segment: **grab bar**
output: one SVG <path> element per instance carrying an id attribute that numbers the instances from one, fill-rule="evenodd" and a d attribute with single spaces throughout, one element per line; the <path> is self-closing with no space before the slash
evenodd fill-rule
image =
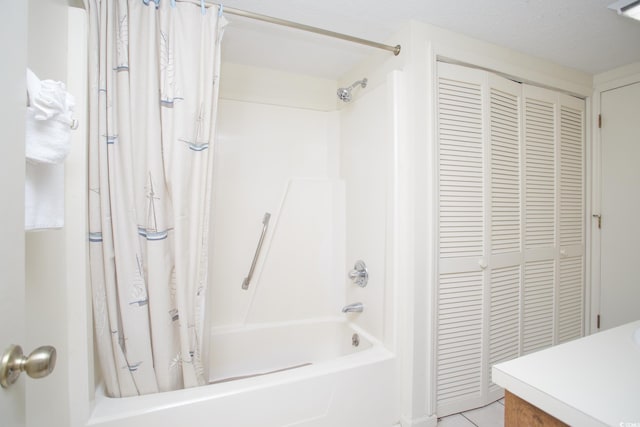
<path id="1" fill-rule="evenodd" d="M 250 282 L 252 278 L 257 261 L 260 253 L 265 236 L 267 231 L 271 213 L 266 212 L 264 215 L 262 223 L 263 223 L 263 227 L 253 259 L 249 272 L 247 276 L 242 283 L 242 289 L 247 290 Z"/>

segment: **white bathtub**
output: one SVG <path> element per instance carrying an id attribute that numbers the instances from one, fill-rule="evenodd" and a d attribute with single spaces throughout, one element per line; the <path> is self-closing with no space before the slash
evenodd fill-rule
<path id="1" fill-rule="evenodd" d="M 285 426 L 308 427 L 389 427 L 397 421 L 397 395 L 394 391 L 394 356 L 377 341 L 352 323 L 336 318 L 220 330 L 213 331 L 211 339 L 212 356 L 210 371 L 211 385 L 189 389 L 128 398 L 109 398 L 97 392 L 94 410 L 88 425 L 106 427 L 174 427 L 178 426 L 203 427 L 280 427 Z M 358 346 L 352 346 L 353 334 L 357 334 Z"/>

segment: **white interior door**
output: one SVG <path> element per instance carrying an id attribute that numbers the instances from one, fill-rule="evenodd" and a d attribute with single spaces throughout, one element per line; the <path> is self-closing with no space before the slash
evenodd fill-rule
<path id="1" fill-rule="evenodd" d="M 640 319 L 640 245 L 640 192 L 638 188 L 640 181 L 640 82 L 603 92 L 601 98 L 602 127 L 601 132 L 601 211 L 602 218 L 601 239 L 601 271 L 600 326 L 602 330 Z"/>
<path id="2" fill-rule="evenodd" d="M 3 4 L 3 24 L 0 28 L 0 54 L 7 59 L 0 68 L 0 88 L 3 98 L 0 108 L 0 127 L 3 136 L 0 149 L 0 243 L 0 354 L 12 344 L 19 345 L 27 355 L 39 345 L 54 345 L 58 351 L 57 367 L 51 376 L 35 381 L 23 373 L 14 385 L 0 389 L 0 426 L 22 427 L 46 425 L 53 427 L 82 426 L 87 417 L 89 394 L 87 386 L 88 356 L 86 312 L 89 306 L 84 300 L 83 271 L 77 260 L 84 259 L 83 244 L 85 240 L 83 212 L 86 200 L 82 196 L 86 174 L 79 143 L 73 151 L 74 163 L 70 163 L 70 181 L 76 189 L 66 211 L 74 215 L 69 223 L 76 226 L 63 230 L 31 234 L 31 248 L 26 243 L 24 227 L 25 160 L 24 127 L 26 100 L 25 70 L 28 64 L 41 73 L 41 77 L 65 80 L 66 63 L 65 58 L 67 35 L 67 3 L 56 0 L 30 0 Z M 80 76 L 85 74 L 70 75 L 77 93 L 83 93 Z M 70 253 L 64 240 L 68 237 L 80 249 Z M 77 271 L 67 279 L 68 265 L 73 265 Z M 49 274 L 52 266 L 64 273 L 56 276 Z M 70 39 L 82 43 L 82 35 L 71 34 Z M 65 304 L 68 294 L 78 304 Z M 66 252 L 71 254 L 70 261 L 66 262 Z M 83 70 L 82 65 L 75 64 L 77 70 Z M 75 52 L 83 52 L 81 44 Z M 67 293 L 67 286 L 75 291 Z"/>
<path id="3" fill-rule="evenodd" d="M 0 71 L 0 91 L 3 95 L 3 101 L 0 105 L 0 129 L 2 129 L 2 140 L 0 144 L 0 173 L 2 177 L 0 187 L 0 353 L 12 344 L 24 345 L 25 334 L 24 297 L 25 289 L 24 254 L 24 119 L 26 100 L 25 78 L 27 31 L 27 3 L 20 1 L 2 3 L 3 23 L 0 27 L 0 54 L 4 59 Z M 25 392 L 24 379 L 20 378 L 18 382 L 8 388 L 0 388 L 0 425 L 20 427 L 25 426 Z"/>

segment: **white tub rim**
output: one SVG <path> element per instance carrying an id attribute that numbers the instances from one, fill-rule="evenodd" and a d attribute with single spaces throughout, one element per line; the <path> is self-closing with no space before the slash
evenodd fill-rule
<path id="1" fill-rule="evenodd" d="M 193 404 L 236 394 L 252 390 L 262 389 L 313 378 L 323 374 L 331 374 L 355 368 L 362 365 L 385 361 L 394 358 L 395 354 L 385 348 L 383 344 L 353 322 L 341 317 L 328 317 L 324 318 L 306 319 L 300 324 L 310 324 L 319 322 L 341 322 L 371 342 L 371 347 L 361 351 L 320 362 L 296 368 L 253 377 L 184 389 L 138 396 L 113 398 L 106 395 L 102 381 L 96 387 L 91 416 L 87 424 L 88 426 L 130 417 L 142 415 L 160 410 L 175 408 L 188 404 Z M 287 325 L 295 322 L 279 322 L 250 326 L 262 328 Z M 241 326 L 217 329 L 230 332 L 243 330 Z"/>

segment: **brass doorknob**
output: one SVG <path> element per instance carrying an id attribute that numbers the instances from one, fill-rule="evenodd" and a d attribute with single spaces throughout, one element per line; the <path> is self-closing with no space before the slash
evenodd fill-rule
<path id="1" fill-rule="evenodd" d="M 4 389 L 16 382 L 21 372 L 25 372 L 32 378 L 41 378 L 50 374 L 55 367 L 56 359 L 56 349 L 52 346 L 43 346 L 39 347 L 29 354 L 29 356 L 24 356 L 22 349 L 19 345 L 11 345 L 4 353 L 0 362 L 0 384 Z"/>

